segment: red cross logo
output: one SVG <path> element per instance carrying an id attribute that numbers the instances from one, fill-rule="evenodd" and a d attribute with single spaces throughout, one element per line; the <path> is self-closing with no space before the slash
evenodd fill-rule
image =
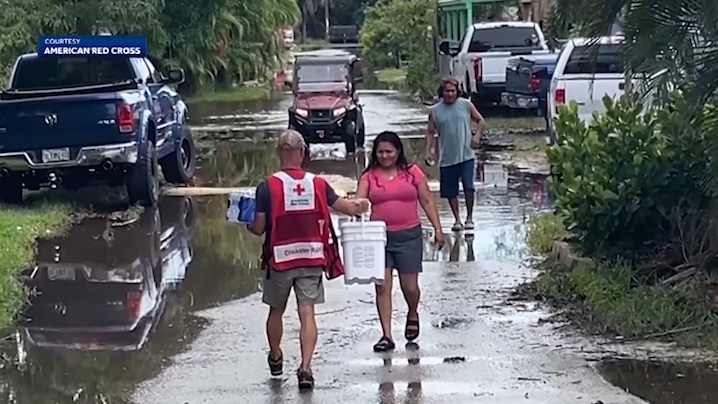
<path id="1" fill-rule="evenodd" d="M 298 183 L 294 189 L 293 189 L 298 196 L 301 196 L 302 194 L 305 190 L 301 185 L 301 184 Z"/>

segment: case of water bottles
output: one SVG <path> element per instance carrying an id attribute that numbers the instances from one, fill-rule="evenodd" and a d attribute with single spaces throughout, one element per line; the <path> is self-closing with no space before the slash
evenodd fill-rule
<path id="1" fill-rule="evenodd" d="M 252 223 L 254 221 L 255 213 L 256 201 L 254 193 L 250 191 L 235 191 L 230 194 L 228 198 L 228 206 L 226 214 L 227 221 L 231 223 L 246 224 Z"/>

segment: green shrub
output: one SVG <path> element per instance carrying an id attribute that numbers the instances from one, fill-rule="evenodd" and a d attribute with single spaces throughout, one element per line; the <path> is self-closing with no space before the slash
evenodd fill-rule
<path id="1" fill-rule="evenodd" d="M 561 108 L 556 128 L 560 141 L 546 151 L 553 170 L 548 187 L 554 197 L 557 213 L 566 218 L 567 230 L 575 234 L 585 252 L 607 256 L 621 255 L 630 258 L 668 244 L 680 219 L 691 212 L 704 211 L 711 205 L 711 197 L 701 184 L 710 163 L 710 155 L 705 152 L 707 145 L 714 141 L 714 132 L 704 129 L 704 124 L 715 118 L 715 109 L 709 103 L 700 116 L 690 116 L 685 100 L 673 94 L 667 106 L 657 110 L 647 110 L 633 97 L 625 96 L 614 102 L 608 96 L 603 100 L 606 110 L 602 115 L 594 113 L 592 122 L 588 124 L 579 119 L 575 102 Z"/>
<path id="2" fill-rule="evenodd" d="M 531 251 L 538 254 L 550 252 L 554 241 L 569 235 L 565 227 L 563 218 L 552 211 L 548 211 L 531 215 L 528 221 L 526 235 L 527 244 Z"/>

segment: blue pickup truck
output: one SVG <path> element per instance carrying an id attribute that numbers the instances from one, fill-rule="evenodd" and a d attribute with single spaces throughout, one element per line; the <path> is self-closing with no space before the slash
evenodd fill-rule
<path id="1" fill-rule="evenodd" d="M 509 60 L 506 69 L 506 91 L 501 94 L 502 104 L 512 109 L 535 110 L 539 116 L 547 117 L 547 108 L 548 92 L 552 76 L 555 69 L 558 57 L 557 53 L 543 55 L 531 55 L 515 57 Z"/>
<path id="2" fill-rule="evenodd" d="M 149 60 L 144 58 L 47 58 L 27 53 L 18 58 L 11 73 L 7 89 L 0 94 L 0 203 L 22 203 L 24 189 L 37 190 L 43 187 L 77 189 L 96 184 L 127 187 L 130 203 L 153 206 L 158 202 L 160 166 L 165 179 L 171 183 L 188 183 L 195 173 L 195 147 L 187 123 L 187 107 L 173 86 L 184 82 L 184 70 L 169 70 L 166 75 L 159 72 Z"/>

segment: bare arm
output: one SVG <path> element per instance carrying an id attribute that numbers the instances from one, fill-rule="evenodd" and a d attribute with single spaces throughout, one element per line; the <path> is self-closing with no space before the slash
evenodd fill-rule
<path id="1" fill-rule="evenodd" d="M 432 113 L 430 111 L 429 115 L 427 132 L 425 138 L 425 158 L 432 161 L 434 160 L 434 156 L 431 149 L 434 149 L 436 137 L 435 139 L 436 128 Z"/>
<path id="2" fill-rule="evenodd" d="M 419 202 L 435 230 L 436 234 L 443 234 L 441 227 L 438 210 L 433 196 L 428 185 L 427 179 L 424 176 L 421 180 L 418 186 Z"/>
<path id="3" fill-rule="evenodd" d="M 365 175 L 360 178 L 360 179 L 355 196 L 358 198 L 368 198 L 369 185 L 368 180 Z"/>
<path id="4" fill-rule="evenodd" d="M 262 212 L 256 212 L 255 217 L 253 222 L 247 226 L 249 231 L 255 235 L 260 236 L 264 234 L 266 230 L 266 213 Z"/>
<path id="5" fill-rule="evenodd" d="M 340 196 L 332 206 L 332 208 L 344 214 L 352 216 L 356 216 L 366 211 L 365 204 L 368 208 L 368 202 L 364 199 L 361 200 L 357 199 L 348 199 Z"/>
<path id="6" fill-rule="evenodd" d="M 469 102 L 469 108 L 471 119 L 476 125 L 477 129 L 477 133 L 480 137 L 486 125 L 486 122 L 484 118 L 476 108 L 472 102 Z"/>

